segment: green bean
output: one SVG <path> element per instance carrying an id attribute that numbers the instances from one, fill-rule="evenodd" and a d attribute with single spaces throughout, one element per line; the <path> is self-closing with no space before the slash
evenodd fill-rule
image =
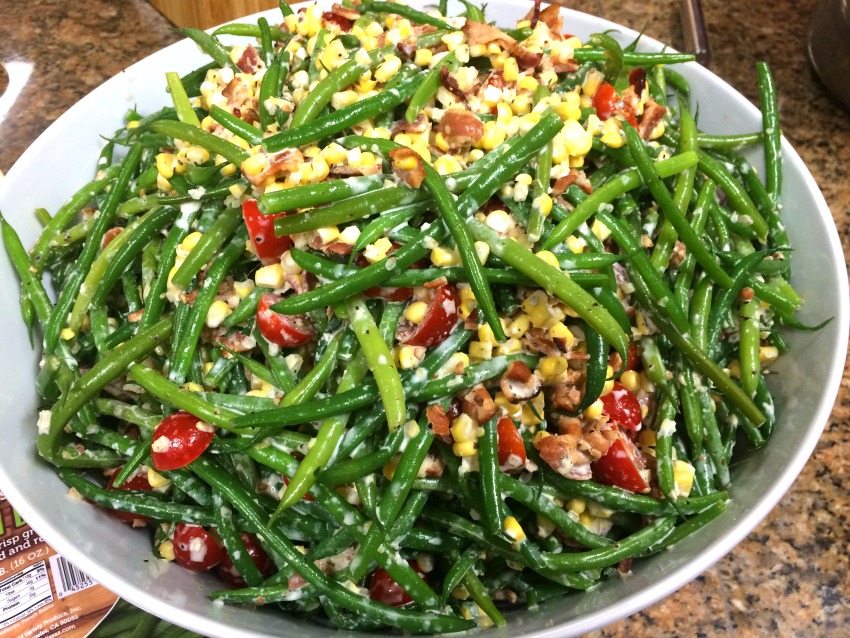
<path id="1" fill-rule="evenodd" d="M 542 244 L 541 249 L 549 250 L 573 233 L 602 207 L 622 195 L 640 186 L 641 178 L 638 170 L 633 168 L 624 171 L 604 184 L 585 199 L 575 208 L 565 220 L 559 223 Z M 654 169 L 658 177 L 662 179 L 675 175 L 697 164 L 699 158 L 695 153 L 686 152 L 657 162 Z"/>
<path id="2" fill-rule="evenodd" d="M 443 29 L 451 31 L 455 30 L 452 26 L 442 20 L 410 7 L 392 2 L 368 1 L 360 4 L 358 8 L 361 12 L 378 13 L 389 13 L 398 15 L 409 20 L 414 23 L 434 26 L 439 29 Z"/>
<path id="3" fill-rule="evenodd" d="M 196 393 L 187 392 L 155 371 L 139 365 L 132 365 L 129 370 L 129 375 L 135 382 L 161 401 L 176 408 L 186 411 L 204 421 L 225 429 L 230 429 L 230 421 L 237 415 L 233 412 L 221 407 L 214 406 Z"/>
<path id="4" fill-rule="evenodd" d="M 209 113 L 212 118 L 230 132 L 252 145 L 258 145 L 263 143 L 263 132 L 215 104 L 211 106 Z"/>
<path id="5" fill-rule="evenodd" d="M 605 59 L 605 63 L 602 70 L 607 81 L 614 84 L 619 77 L 623 69 L 624 63 L 624 51 L 616 40 L 606 33 L 593 33 L 589 38 L 589 43 L 604 50 Z"/>
<path id="6" fill-rule="evenodd" d="M 214 490 L 212 508 L 216 521 L 216 530 L 221 538 L 228 555 L 231 559 L 235 568 L 248 586 L 258 586 L 262 584 L 264 578 L 249 554 L 233 520 L 233 513 L 230 506 L 218 491 Z"/>
<path id="7" fill-rule="evenodd" d="M 261 296 L 271 290 L 261 286 L 255 286 L 242 300 L 236 308 L 220 323 L 224 327 L 232 327 L 253 318 L 255 316 Z"/>
<path id="8" fill-rule="evenodd" d="M 227 35 L 242 36 L 246 37 L 261 38 L 261 30 L 259 25 L 238 23 L 230 23 L 218 27 L 212 32 L 212 36 Z M 276 26 L 272 26 L 268 28 L 272 41 L 281 41 L 286 40 L 289 36 Z M 268 24 L 264 17 L 258 20 L 263 20 Z"/>
<path id="9" fill-rule="evenodd" d="M 111 166 L 105 169 L 103 177 L 90 182 L 81 188 L 64 203 L 50 221 L 43 229 L 40 235 L 36 240 L 30 256 L 31 264 L 36 270 L 36 274 L 41 274 L 44 269 L 44 262 L 50 250 L 50 239 L 62 232 L 82 208 L 88 204 L 94 197 L 112 183 L 113 178 L 117 175 L 119 170 L 119 166 Z"/>
<path id="10" fill-rule="evenodd" d="M 179 335 L 175 335 L 172 345 L 173 352 L 168 373 L 168 379 L 178 384 L 184 382 L 195 353 L 209 310 L 225 277 L 237 259 L 245 252 L 245 237 L 238 233 L 212 262 L 203 281 L 200 285 L 184 330 L 181 330 Z"/>
<path id="11" fill-rule="evenodd" d="M 289 56 L 288 52 L 284 52 L 274 58 L 268 66 L 265 74 L 261 82 L 258 100 L 258 106 L 261 128 L 265 132 L 275 121 L 274 115 L 270 111 L 268 105 L 268 100 L 273 97 L 278 97 L 277 85 L 280 81 L 282 72 L 282 65 L 288 62 Z"/>
<path id="12" fill-rule="evenodd" d="M 500 612 L 475 573 L 474 569 L 468 569 L 462 581 L 464 586 L 480 609 L 484 612 L 495 625 L 499 627 L 503 627 L 507 625 L 505 618 Z"/>
<path id="13" fill-rule="evenodd" d="M 552 161 L 553 145 L 551 141 L 537 154 L 537 168 L 533 184 L 531 213 L 528 224 L 528 239 L 533 244 L 540 240 L 543 228 L 545 216 L 542 210 L 543 205 L 542 198 L 549 196 Z"/>
<path id="14" fill-rule="evenodd" d="M 306 126 L 296 127 L 294 123 L 290 129 L 282 133 L 266 138 L 265 143 L 267 149 L 273 152 L 284 148 L 295 147 L 325 138 L 340 132 L 360 122 L 392 110 L 401 104 L 414 93 L 424 79 L 418 75 L 412 75 L 403 69 L 394 79 L 401 77 L 399 84 L 393 88 L 384 90 L 376 95 L 365 98 L 317 119 Z M 363 68 L 358 66 L 359 72 L 363 73 Z"/>
<path id="15" fill-rule="evenodd" d="M 227 208 L 217 218 L 209 230 L 205 232 L 186 257 L 178 269 L 171 278 L 171 286 L 176 289 L 183 290 L 190 284 L 192 280 L 233 234 L 240 225 L 243 219 L 241 210 L 237 208 Z"/>
<path id="16" fill-rule="evenodd" d="M 767 237 L 768 227 L 766 222 L 745 190 L 722 164 L 703 151 L 699 151 L 699 169 L 715 182 L 720 189 L 724 191 L 731 205 L 739 214 L 747 219 L 758 237 L 763 238 Z"/>
<path id="17" fill-rule="evenodd" d="M 332 417 L 324 421 L 321 426 L 315 442 L 299 466 L 282 497 L 273 517 L 272 521 L 284 511 L 299 501 L 309 490 L 315 480 L 315 476 L 329 461 L 335 450 L 347 424 L 350 414 L 343 413 Z M 367 368 L 366 359 L 358 352 L 349 362 L 345 370 L 337 392 L 341 394 L 359 385 L 366 376 Z M 377 333 L 376 326 L 373 331 Z"/>
<path id="18" fill-rule="evenodd" d="M 151 496 L 147 496 L 137 492 L 103 489 L 80 475 L 66 470 L 60 470 L 60 476 L 65 483 L 79 492 L 83 497 L 104 508 L 128 512 L 162 521 L 184 522 L 207 526 L 214 525 L 213 515 L 205 509 L 197 507 L 170 503 Z"/>
<path id="19" fill-rule="evenodd" d="M 741 385 L 743 391 L 749 396 L 754 397 L 761 374 L 760 355 L 760 329 L 757 311 L 758 304 L 755 300 L 741 301 L 739 308 L 739 362 Z"/>
<path id="20" fill-rule="evenodd" d="M 481 500 L 483 505 L 482 518 L 485 529 L 491 534 L 497 534 L 502 531 L 502 525 L 504 517 L 503 506 L 499 483 L 500 471 L 498 457 L 497 423 L 500 418 L 498 414 L 483 425 L 484 435 L 478 440 L 479 456 L 479 481 L 482 496 Z"/>
<path id="21" fill-rule="evenodd" d="M 176 30 L 188 38 L 194 41 L 202 51 L 208 55 L 215 61 L 219 68 L 228 68 L 236 70 L 236 68 L 230 57 L 229 50 L 221 44 L 215 36 L 198 29 L 190 28 L 181 28 Z"/>
<path id="22" fill-rule="evenodd" d="M 186 124 L 198 127 L 200 126 L 200 120 L 193 109 L 186 91 L 179 76 L 176 72 L 166 72 L 166 79 L 168 90 L 171 95 L 178 120 Z"/>
<path id="23" fill-rule="evenodd" d="M 36 267 L 31 265 L 30 259 L 17 233 L 0 213 L 0 232 L 9 258 L 21 281 L 22 292 L 31 303 L 37 317 L 42 325 L 46 323 L 53 311 L 53 306 L 37 273 L 31 270 Z"/>
<path id="24" fill-rule="evenodd" d="M 480 557 L 480 551 L 474 546 L 466 550 L 462 555 L 452 562 L 450 567 L 443 581 L 443 589 L 441 597 L 443 602 L 447 601 L 452 592 L 462 581 L 465 574 L 471 570 Z"/>
<path id="25" fill-rule="evenodd" d="M 294 11 L 285 0 L 280 0 L 279 5 L 280 10 L 283 16 L 285 17 L 289 15 L 294 15 Z"/>
<path id="26" fill-rule="evenodd" d="M 141 155 L 142 149 L 137 143 L 129 151 L 127 156 L 100 212 L 95 221 L 69 277 L 64 283 L 55 307 L 45 327 L 44 334 L 46 352 L 54 352 L 58 344 L 60 333 L 67 320 L 68 316 L 85 278 L 99 251 L 102 238 L 115 215 L 119 203 L 124 194 L 132 173 L 135 169 Z"/>
<path id="27" fill-rule="evenodd" d="M 261 540 L 268 543 L 279 554 L 309 583 L 343 606 L 358 612 L 367 618 L 378 620 L 412 632 L 428 623 L 432 630 L 438 632 L 460 631 L 472 627 L 471 623 L 454 617 L 433 615 L 412 610 L 391 608 L 355 594 L 339 583 L 328 578 L 312 564 L 308 563 L 289 540 L 274 528 L 267 528 L 267 518 L 244 489 L 207 458 L 201 457 L 195 464 L 194 469 L 202 478 L 215 487 L 231 502 L 258 532 Z"/>
<path id="28" fill-rule="evenodd" d="M 368 224 L 361 232 L 352 249 L 352 255 L 356 254 L 364 250 L 366 246 L 384 235 L 389 230 L 407 222 L 414 217 L 429 210 L 432 206 L 428 200 L 418 203 L 405 206 L 384 212 L 377 218 Z"/>
<path id="29" fill-rule="evenodd" d="M 382 60 L 384 55 L 391 51 L 395 47 L 383 47 L 369 52 L 370 66 L 364 66 L 352 58 L 337 67 L 308 94 L 295 111 L 290 124 L 290 130 L 294 130 L 312 122 L 330 102 L 333 95 L 355 81 L 366 71 L 376 66 Z M 285 147 L 272 142 L 273 137 L 266 140 L 266 148 L 272 153 Z"/>
<path id="30" fill-rule="evenodd" d="M 361 176 L 334 180 L 317 184 L 304 185 L 261 195 L 257 200 L 260 211 L 266 214 L 270 214 L 334 202 L 382 188 L 384 184 L 385 176 L 379 175 Z"/>
<path id="31" fill-rule="evenodd" d="M 230 188 L 234 185 L 247 185 L 246 181 L 240 179 L 222 180 L 217 186 L 205 189 L 197 200 L 188 194 L 171 196 L 159 195 L 152 195 L 129 199 L 120 204 L 117 215 L 124 217 L 150 209 L 160 205 L 175 205 L 198 201 L 205 202 L 217 198 L 225 197 L 230 194 Z"/>
<path id="32" fill-rule="evenodd" d="M 411 97 L 405 112 L 405 118 L 407 122 L 412 123 L 414 122 L 424 106 L 435 96 L 440 86 L 440 76 L 443 68 L 447 68 L 450 72 L 456 70 L 458 63 L 456 55 L 453 51 L 443 56 L 432 68 L 425 77 Z"/>
<path id="33" fill-rule="evenodd" d="M 37 446 L 41 455 L 50 461 L 57 448 L 62 430 L 76 412 L 99 392 L 107 384 L 124 373 L 127 367 L 134 362 L 143 358 L 171 333 L 172 325 L 170 320 L 164 320 L 151 328 L 141 332 L 127 342 L 119 349 L 112 351 L 75 382 L 61 403 L 54 407 L 51 413 L 49 428 L 38 435 Z"/>
<path id="34" fill-rule="evenodd" d="M 595 299 L 576 284 L 564 273 L 544 262 L 516 242 L 502 238 L 494 231 L 474 218 L 467 221 L 474 238 L 489 244 L 492 253 L 533 280 L 539 285 L 557 297 L 571 308 L 592 327 L 626 359 L 628 348 L 628 338 L 618 323 Z"/>
<path id="35" fill-rule="evenodd" d="M 203 129 L 180 122 L 165 120 L 161 120 L 151 123 L 149 128 L 155 132 L 163 134 L 175 139 L 179 139 L 204 148 L 210 152 L 221 156 L 238 167 L 246 159 L 250 156 L 248 152 L 228 141 L 205 131 Z"/>

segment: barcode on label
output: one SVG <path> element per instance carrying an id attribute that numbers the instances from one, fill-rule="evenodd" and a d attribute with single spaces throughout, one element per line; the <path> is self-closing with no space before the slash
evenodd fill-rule
<path id="1" fill-rule="evenodd" d="M 61 556 L 54 555 L 49 558 L 53 579 L 53 583 L 57 593 L 57 598 L 61 599 L 70 594 L 87 589 L 96 584 L 91 578 Z"/>

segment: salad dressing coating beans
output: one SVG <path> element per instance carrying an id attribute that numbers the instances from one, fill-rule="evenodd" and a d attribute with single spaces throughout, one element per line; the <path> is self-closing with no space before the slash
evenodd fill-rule
<path id="1" fill-rule="evenodd" d="M 112 135 L 98 162 L 99 173 L 54 213 L 36 212 L 44 227 L 30 255 L 5 219 L 0 218 L 3 242 L 22 283 L 21 308 L 27 327 L 43 326 L 45 356 L 35 384 L 47 408 L 38 417 L 37 449 L 67 484 L 97 506 L 127 512 L 156 524 L 158 552 L 188 523 L 221 540 L 229 577 L 248 586 L 212 595 L 229 604 L 279 603 L 291 614 L 320 617 L 342 629 L 445 633 L 503 624 L 502 602 L 530 605 L 571 591 L 589 589 L 633 558 L 654 554 L 701 528 L 725 511 L 735 446 L 765 446 L 777 419 L 768 383 L 771 362 L 786 349 L 776 323 L 810 330 L 792 315 L 803 301 L 788 283 L 790 247 L 779 215 L 782 172 L 776 90 L 767 65 L 758 66 L 764 130 L 731 135 L 698 130 L 685 77 L 663 66 L 692 59 L 683 53 L 644 53 L 608 34 L 563 38 L 555 4 L 506 32 L 488 23 L 484 10 L 467 2 L 461 17 L 373 1 L 298 12 L 281 2 L 282 22 L 228 25 L 214 32 L 183 30 L 213 61 L 186 75 L 166 74 L 172 105 L 134 120 Z M 735 149 L 745 144 L 765 147 L 766 184 Z M 54 305 L 40 280 L 45 273 L 60 292 Z M 235 46 L 224 45 L 218 34 L 247 38 Z M 254 562 L 258 546 L 271 561 Z"/>

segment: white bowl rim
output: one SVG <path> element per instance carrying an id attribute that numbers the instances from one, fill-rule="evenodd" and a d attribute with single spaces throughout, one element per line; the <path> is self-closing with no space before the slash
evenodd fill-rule
<path id="1" fill-rule="evenodd" d="M 569 636 L 594 630 L 639 611 L 674 592 L 705 571 L 742 541 L 770 511 L 788 490 L 808 460 L 828 420 L 838 390 L 844 367 L 844 356 L 836 356 L 831 363 L 829 385 L 825 387 L 800 448 L 756 506 L 739 519 L 729 532 L 697 553 L 688 570 L 678 569 L 617 603 L 568 621 Z M 59 552 L 107 588 L 119 593 L 134 605 L 204 635 L 238 638 L 262 638 L 264 634 L 224 624 L 216 620 L 186 610 L 120 578 L 114 572 L 65 538 L 41 513 L 37 505 L 26 500 L 16 486 L 14 477 L 7 475 L 0 463 L 0 487 L 22 516 L 35 530 L 43 530 L 45 539 Z M 183 41 L 171 45 L 132 65 L 91 92 L 58 118 L 25 152 L 21 159 L 44 152 L 62 129 L 67 115 L 84 109 L 104 91 L 109 91 L 119 77 L 144 65 L 148 59 L 188 45 Z M 800 165 L 806 187 L 814 194 L 820 215 L 831 221 L 831 213 L 815 181 L 790 143 L 783 137 L 782 152 L 786 162 Z M 593 20 L 601 30 L 613 30 L 626 41 L 639 35 L 633 29 L 562 6 L 562 16 Z M 835 351 L 846 354 L 848 334 L 848 297 L 844 294 L 837 300 L 838 312 L 832 322 L 840 328 Z M 758 113 L 757 109 L 725 81 L 695 63 L 688 63 L 688 73 L 707 80 L 713 79 L 743 101 L 741 107 Z M 844 260 L 837 231 L 832 221 L 828 231 L 830 242 L 824 248 L 836 263 L 843 264 Z M 564 636 L 564 627 L 560 625 L 522 635 L 537 638 Z M 5 193 L 4 185 L 19 180 L 17 167 L 24 163 L 19 159 L 0 183 L 0 201 Z M 641 50 L 659 50 L 666 45 L 644 35 L 641 40 Z M 841 267 L 835 273 L 840 290 L 848 290 L 847 271 Z M 277 9 L 258 13 L 239 20 L 251 19 L 263 15 L 279 17 Z M 519 0 L 497 0 L 516 5 Z M 493 636 L 500 635 L 499 630 L 490 630 Z"/>

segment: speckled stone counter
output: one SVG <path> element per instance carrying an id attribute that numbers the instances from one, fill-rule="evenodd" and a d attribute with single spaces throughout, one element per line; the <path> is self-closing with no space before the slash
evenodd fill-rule
<path id="1" fill-rule="evenodd" d="M 790 492 L 756 530 L 727 557 L 683 589 L 642 612 L 593 634 L 594 638 L 649 636 L 786 636 L 829 637 L 850 635 L 850 458 L 850 374 L 846 369 L 837 403 L 817 449 Z M 81 0 L 75 3 L 56 0 L 0 1 L 0 63 L 30 62 L 33 68 L 20 95 L 0 121 L 0 169 L 6 171 L 34 139 L 69 106 L 118 71 L 177 39 L 167 21 L 142 0 Z M 809 166 L 832 211 L 844 244 L 845 257 L 850 257 L 850 123 L 850 115 L 829 98 L 811 70 L 805 52 L 807 24 L 815 3 L 811 0 L 792 2 L 769 0 L 730 3 L 723 0 L 703 0 L 713 54 L 712 69 L 750 99 L 757 101 L 755 61 L 767 60 L 777 76 L 784 132 Z M 600 0 L 565 4 L 628 25 L 676 47 L 684 47 L 677 1 Z"/>

